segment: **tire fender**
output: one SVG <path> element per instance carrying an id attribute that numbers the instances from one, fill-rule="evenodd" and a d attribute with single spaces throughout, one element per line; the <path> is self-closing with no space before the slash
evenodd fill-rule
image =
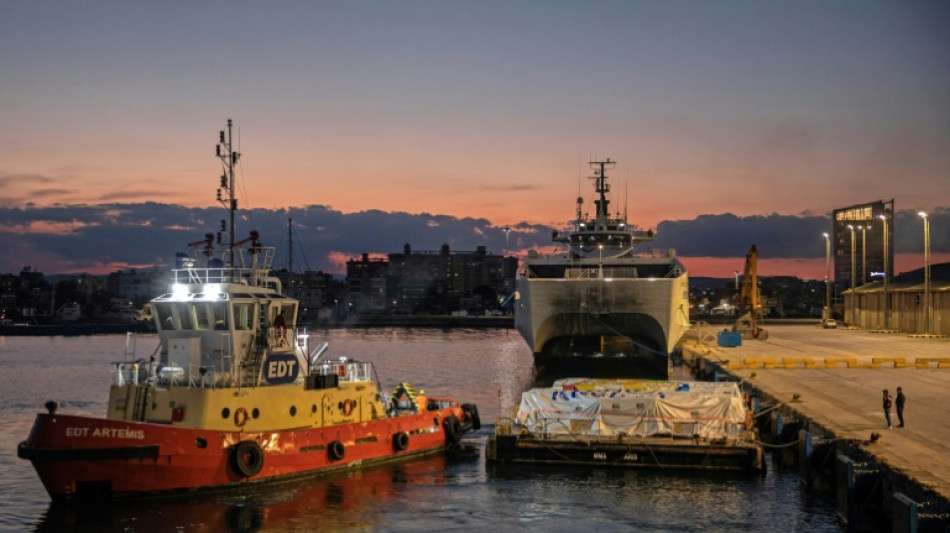
<path id="1" fill-rule="evenodd" d="M 244 477 L 252 477 L 258 474 L 262 470 L 264 463 L 264 454 L 259 444 L 254 441 L 246 440 L 238 443 L 231 448 L 230 459 L 231 466 L 236 473 Z"/>

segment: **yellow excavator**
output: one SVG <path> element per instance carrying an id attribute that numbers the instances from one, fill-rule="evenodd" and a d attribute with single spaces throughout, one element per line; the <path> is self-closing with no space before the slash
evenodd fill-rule
<path id="1" fill-rule="evenodd" d="M 733 327 L 733 331 L 741 333 L 744 340 L 754 339 L 763 340 L 768 339 L 768 332 L 760 327 L 758 323 L 760 308 L 760 302 L 757 280 L 757 247 L 753 244 L 746 256 L 742 285 L 736 305 L 739 309 L 739 316 Z"/>

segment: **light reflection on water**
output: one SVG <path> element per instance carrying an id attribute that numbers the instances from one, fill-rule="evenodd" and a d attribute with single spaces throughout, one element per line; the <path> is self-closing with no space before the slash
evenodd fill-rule
<path id="1" fill-rule="evenodd" d="M 522 391 L 532 385 L 531 354 L 514 330 L 445 330 L 381 328 L 377 329 L 314 331 L 315 339 L 330 340 L 330 355 L 374 362 L 384 388 L 405 380 L 435 396 L 449 396 L 478 405 L 483 423 L 481 432 L 467 435 L 459 452 L 338 475 L 258 488 L 96 508 L 53 507 L 30 464 L 16 457 L 16 444 L 27 437 L 34 416 L 50 398 L 60 402 L 64 411 L 102 415 L 111 378 L 109 362 L 123 360 L 124 336 L 51 337 L 0 337 L 0 476 L 0 530 L 189 531 L 376 531 L 507 530 L 546 531 L 562 529 L 681 531 L 839 531 L 832 500 L 826 495 L 802 491 L 795 473 L 773 467 L 763 479 L 630 470 L 524 466 L 499 468 L 485 463 L 484 448 L 491 422 L 515 409 Z M 158 341 L 154 335 L 139 335 L 136 357 L 148 358 Z"/>

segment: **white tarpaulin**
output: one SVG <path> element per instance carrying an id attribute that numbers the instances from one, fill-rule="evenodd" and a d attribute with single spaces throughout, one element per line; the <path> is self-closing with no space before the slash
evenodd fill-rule
<path id="1" fill-rule="evenodd" d="M 557 381 L 553 387 L 533 389 L 524 392 L 515 422 L 530 433 L 547 434 L 613 436 L 620 435 L 646 437 L 657 436 L 692 437 L 697 436 L 708 439 L 728 438 L 735 439 L 744 428 L 747 412 L 737 383 L 679 382 L 568 379 Z"/>

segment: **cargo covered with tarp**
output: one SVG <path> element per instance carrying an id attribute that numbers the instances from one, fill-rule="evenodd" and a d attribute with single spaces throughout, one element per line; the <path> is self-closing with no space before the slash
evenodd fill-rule
<path id="1" fill-rule="evenodd" d="M 681 381 L 599 380 L 579 378 L 570 378 L 556 381 L 552 387 L 532 389 L 523 393 L 515 423 L 525 432 L 542 435 L 661 437 L 719 439 L 737 439 L 745 436 L 749 413 L 737 384 Z"/>

